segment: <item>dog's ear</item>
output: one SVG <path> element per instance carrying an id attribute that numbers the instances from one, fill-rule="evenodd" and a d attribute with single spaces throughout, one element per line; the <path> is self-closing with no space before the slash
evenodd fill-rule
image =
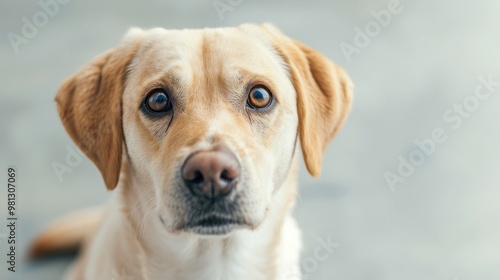
<path id="1" fill-rule="evenodd" d="M 293 85 L 297 94 L 297 109 L 299 117 L 299 123 L 298 132 L 300 137 L 303 156 L 309 173 L 316 178 L 321 174 L 321 168 L 322 156 L 327 146 L 342 126 L 350 110 L 352 99 L 352 82 L 343 69 L 331 62 L 320 53 L 301 43 L 291 39 L 286 36 L 273 26 L 267 24 L 262 26 L 271 36 L 274 47 L 287 65 Z"/>
<path id="2" fill-rule="evenodd" d="M 127 68 L 138 48 L 139 42 L 139 31 L 135 29 L 130 31 L 119 46 L 97 57 L 92 61 L 64 82 L 58 91 L 55 98 L 62 123 L 73 140 L 78 146 L 95 164 L 102 174 L 106 187 L 110 190 L 114 189 L 118 182 L 121 164 L 122 152 L 122 140 L 123 136 L 121 119 L 122 115 L 121 97 L 124 90 Z"/>

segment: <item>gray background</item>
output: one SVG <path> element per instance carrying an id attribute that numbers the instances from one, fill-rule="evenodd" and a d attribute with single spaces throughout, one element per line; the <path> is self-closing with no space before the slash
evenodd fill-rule
<path id="1" fill-rule="evenodd" d="M 317 49 L 346 69 L 356 85 L 354 107 L 346 125 L 325 154 L 322 179 L 313 180 L 302 167 L 300 197 L 295 212 L 302 230 L 305 247 L 302 255 L 304 271 L 313 279 L 372 280 L 386 279 L 423 280 L 500 280 L 500 126 L 500 88 L 488 99 L 481 102 L 456 131 L 443 118 L 443 113 L 473 94 L 480 75 L 500 81 L 500 2 L 492 0 L 462 1 L 401 0 L 402 11 L 348 62 L 339 47 L 342 42 L 353 44 L 356 26 L 362 29 L 373 19 L 372 11 L 387 9 L 387 1 L 309 1 L 287 0 L 259 1 L 244 0 L 221 19 L 217 14 L 211 1 L 69 1 L 16 53 L 6 36 L 10 32 L 21 34 L 23 17 L 32 18 L 41 8 L 36 1 L 1 0 L 0 17 L 0 167 L 1 226 L 6 217 L 6 167 L 17 165 L 19 178 L 18 191 L 18 272 L 8 272 L 3 257 L 0 266 L 0 279 L 58 279 L 71 260 L 61 259 L 31 264 L 23 260 L 29 242 L 49 221 L 63 214 L 89 206 L 102 204 L 108 196 L 97 171 L 87 159 L 59 181 L 51 166 L 53 162 L 65 163 L 66 147 L 75 147 L 60 124 L 53 99 L 60 82 L 98 54 L 116 45 L 129 27 L 199 28 L 237 25 L 244 22 L 273 22 L 287 34 Z M 414 173 L 392 190 L 384 178 L 385 171 L 397 172 L 400 155 L 407 158 L 416 147 L 414 140 L 428 138 L 435 128 L 443 128 L 447 137 Z M 314 260 L 314 248 L 329 237 L 340 245 L 325 261 Z M 4 257 L 6 250 L 6 227 L 0 226 L 0 249 Z"/>

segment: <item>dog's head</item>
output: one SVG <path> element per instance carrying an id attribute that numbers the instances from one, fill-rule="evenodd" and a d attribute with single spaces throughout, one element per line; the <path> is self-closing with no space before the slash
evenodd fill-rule
<path id="1" fill-rule="evenodd" d="M 271 25 L 246 25 L 235 28 L 192 30 L 176 30 L 154 29 L 147 31 L 132 29 L 119 46 L 98 57 L 63 84 L 56 97 L 59 112 L 64 125 L 72 138 L 86 155 L 93 161 L 101 172 L 107 188 L 111 190 L 117 185 L 123 157 L 131 173 L 138 196 L 137 203 L 149 205 L 169 232 L 188 231 L 204 235 L 221 235 L 242 227 L 253 229 L 260 225 L 273 205 L 273 197 L 289 176 L 296 145 L 299 138 L 307 168 L 313 176 L 320 176 L 322 154 L 343 123 L 349 110 L 351 101 L 351 82 L 343 70 L 312 49 L 287 37 Z"/>

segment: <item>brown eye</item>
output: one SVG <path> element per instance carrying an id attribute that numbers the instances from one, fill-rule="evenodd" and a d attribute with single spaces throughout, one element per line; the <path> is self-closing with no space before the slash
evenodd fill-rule
<path id="1" fill-rule="evenodd" d="M 272 101 L 272 96 L 270 92 L 267 88 L 264 87 L 259 85 L 252 88 L 250 91 L 247 102 L 250 107 L 254 109 L 261 109 L 266 107 L 270 105 Z"/>
<path id="2" fill-rule="evenodd" d="M 168 95 L 167 94 L 163 89 L 157 89 L 148 94 L 148 95 L 145 100 L 145 106 L 149 112 L 154 113 L 160 113 L 169 111 L 171 108 L 171 102 Z"/>

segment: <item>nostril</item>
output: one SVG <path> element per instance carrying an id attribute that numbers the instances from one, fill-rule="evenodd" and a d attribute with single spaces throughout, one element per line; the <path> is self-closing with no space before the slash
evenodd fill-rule
<path id="1" fill-rule="evenodd" d="M 221 179 L 224 181 L 229 182 L 233 180 L 234 179 L 230 176 L 228 171 L 226 170 L 225 170 L 221 173 L 220 178 Z"/>
<path id="2" fill-rule="evenodd" d="M 191 181 L 189 182 L 196 184 L 202 184 L 204 182 L 204 178 L 203 174 L 199 171 L 195 171 L 194 174 L 193 178 L 188 180 Z"/>

